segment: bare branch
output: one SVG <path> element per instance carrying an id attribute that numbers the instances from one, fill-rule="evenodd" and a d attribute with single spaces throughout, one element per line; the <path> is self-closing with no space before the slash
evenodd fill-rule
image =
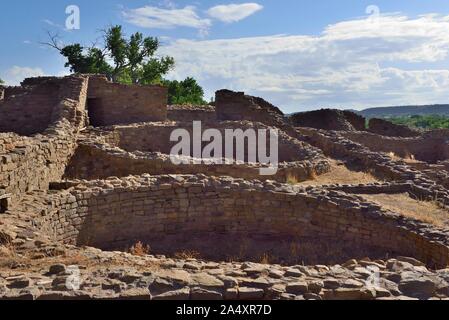
<path id="1" fill-rule="evenodd" d="M 60 47 L 59 42 L 60 37 L 58 33 L 53 33 L 49 31 L 47 31 L 48 39 L 49 37 L 49 42 L 40 42 L 40 44 L 48 46 L 53 48 L 61 52 L 63 48 Z"/>

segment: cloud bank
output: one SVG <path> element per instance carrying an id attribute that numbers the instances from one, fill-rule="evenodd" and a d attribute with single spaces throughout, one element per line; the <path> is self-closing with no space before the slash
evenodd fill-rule
<path id="1" fill-rule="evenodd" d="M 130 23 L 144 28 L 148 28 L 171 29 L 177 27 L 188 27 L 198 29 L 203 29 L 207 28 L 211 25 L 211 21 L 208 19 L 203 19 L 199 17 L 194 6 L 187 6 L 181 9 L 171 8 L 161 8 L 150 6 L 145 6 L 140 8 L 124 10 L 122 13 L 126 21 Z"/>
<path id="2" fill-rule="evenodd" d="M 202 17 L 195 6 L 186 6 L 183 8 L 177 8 L 175 4 L 170 1 L 166 1 L 164 7 L 146 6 L 134 9 L 124 9 L 121 13 L 125 21 L 136 26 L 144 28 L 171 29 L 179 27 L 186 27 L 198 29 L 200 35 L 206 35 L 213 23 L 213 19 L 228 23 L 237 22 L 242 20 L 250 16 L 263 9 L 263 6 L 256 3 L 230 4 L 226 5 L 220 5 L 210 8 L 206 13 L 211 19 Z"/>
<path id="3" fill-rule="evenodd" d="M 177 40 L 162 49 L 163 53 L 174 56 L 177 62 L 177 66 L 171 77 L 182 78 L 188 75 L 196 77 L 205 87 L 207 94 L 212 95 L 214 90 L 224 88 L 246 91 L 250 93 L 260 95 L 283 107 L 288 112 L 325 106 L 352 108 L 406 104 L 423 104 L 439 102 L 449 102 L 449 71 L 441 65 L 448 61 L 449 39 L 449 17 L 429 15 L 412 18 L 401 15 L 380 16 L 374 20 L 370 18 L 345 21 L 328 26 L 318 36 L 292 35 L 278 35 L 259 37 L 221 40 Z"/>
<path id="4" fill-rule="evenodd" d="M 243 4 L 235 4 L 221 5 L 215 6 L 211 8 L 207 11 L 208 15 L 218 20 L 228 23 L 237 22 L 242 20 L 250 16 L 263 9 L 262 5 L 255 3 L 245 3 Z"/>

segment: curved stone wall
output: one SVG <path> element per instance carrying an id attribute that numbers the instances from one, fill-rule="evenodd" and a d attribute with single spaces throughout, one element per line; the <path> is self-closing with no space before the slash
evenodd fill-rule
<path id="1" fill-rule="evenodd" d="M 320 159 L 300 161 L 279 164 L 276 174 L 264 176 L 260 174 L 261 165 L 244 163 L 234 164 L 222 164 L 206 163 L 198 164 L 194 163 L 193 158 L 188 158 L 188 163 L 179 165 L 173 164 L 169 155 L 159 153 L 139 152 L 127 152 L 118 148 L 113 148 L 106 144 L 101 144 L 81 142 L 66 168 L 65 178 L 72 179 L 104 179 L 110 177 L 122 177 L 132 175 L 139 175 L 144 173 L 157 175 L 162 174 L 186 174 L 201 173 L 213 176 L 228 176 L 249 179 L 274 180 L 281 182 L 286 182 L 290 179 L 295 179 L 295 181 L 305 181 L 322 174 L 329 172 L 330 168 L 330 162 L 326 159 Z"/>
<path id="2" fill-rule="evenodd" d="M 276 180 L 281 182 L 294 181 L 305 181 L 330 171 L 330 162 L 321 151 L 280 131 L 279 136 L 279 162 L 276 174 L 262 177 L 259 170 L 264 166 L 259 163 L 250 163 L 218 164 L 210 163 L 206 160 L 199 164 L 191 157 L 185 158 L 187 163 L 180 165 L 173 165 L 169 155 L 176 142 L 170 142 L 170 135 L 173 130 L 180 128 L 192 131 L 192 123 L 160 122 L 162 123 L 149 123 L 126 126 L 116 126 L 104 129 L 95 129 L 84 133 L 83 137 L 79 141 L 79 147 L 67 167 L 65 178 L 74 179 L 102 179 L 113 176 L 118 177 L 148 173 L 153 174 L 186 174 L 203 173 L 208 175 L 223 176 L 223 175 L 248 179 Z M 253 128 L 268 129 L 265 125 L 248 122 L 214 122 L 205 124 L 203 129 L 216 128 L 222 132 L 226 129 L 240 129 L 245 130 Z"/>
<path id="3" fill-rule="evenodd" d="M 255 238 L 272 244 L 291 243 L 310 246 L 316 249 L 323 249 L 322 243 L 334 243 L 328 249 L 333 250 L 350 248 L 352 257 L 368 253 L 385 256 L 403 255 L 416 257 L 432 266 L 446 267 L 449 263 L 449 252 L 446 233 L 414 220 L 408 220 L 391 212 L 382 211 L 380 207 L 365 201 L 359 197 L 320 188 L 302 188 L 274 183 L 226 178 L 208 178 L 204 176 L 146 176 L 85 182 L 76 187 L 52 196 L 48 201 L 53 205 L 41 223 L 59 240 L 71 244 L 95 246 L 104 249 L 123 249 L 139 241 L 145 242 L 162 253 L 169 253 L 193 245 L 192 238 L 209 246 L 196 248 L 204 253 L 219 253 L 226 250 L 226 239 L 244 241 Z M 307 263 L 309 256 L 299 254 L 298 258 Z M 313 260 L 315 264 L 321 260 L 319 256 Z M 326 262 L 328 257 L 323 253 L 322 257 Z"/>
<path id="4" fill-rule="evenodd" d="M 445 160 L 449 158 L 449 143 L 447 137 L 443 137 L 430 135 L 423 135 L 418 137 L 404 138 L 383 136 L 371 133 L 363 132 L 346 132 L 341 134 L 351 140 L 360 143 L 375 152 L 392 152 L 396 155 L 403 158 L 411 158 L 430 163 L 436 163 Z"/>
<path id="5" fill-rule="evenodd" d="M 109 143 L 122 149 L 131 152 L 137 151 L 152 152 L 159 152 L 165 154 L 170 154 L 172 148 L 178 142 L 170 142 L 170 135 L 176 129 L 184 129 L 188 131 L 193 139 L 192 128 L 193 122 L 161 122 L 159 123 L 148 123 L 125 126 L 116 126 L 102 130 L 92 131 L 92 135 L 97 136 L 99 133 Z M 306 160 L 321 156 L 323 156 L 320 150 L 296 139 L 291 137 L 282 131 L 279 131 L 279 162 L 288 162 Z M 235 130 L 240 129 L 244 131 L 248 129 L 269 129 L 269 127 L 260 123 L 227 121 L 223 122 L 212 122 L 202 123 L 202 129 L 205 130 L 210 128 L 219 130 L 224 138 L 224 131 L 227 129 Z M 203 147 L 209 143 L 203 143 Z"/>

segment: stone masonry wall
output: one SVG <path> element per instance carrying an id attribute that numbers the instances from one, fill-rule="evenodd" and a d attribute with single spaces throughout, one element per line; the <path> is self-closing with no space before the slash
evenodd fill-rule
<path id="1" fill-rule="evenodd" d="M 393 137 L 418 137 L 421 133 L 417 130 L 416 130 L 404 125 L 396 125 L 389 121 L 381 119 L 370 119 L 369 124 L 369 131 L 376 134 Z"/>
<path id="2" fill-rule="evenodd" d="M 170 135 L 176 129 L 187 129 L 193 141 L 193 136 L 192 131 L 193 123 L 185 122 L 180 123 L 168 122 L 160 123 L 152 123 L 124 126 L 117 126 L 105 129 L 106 133 L 109 132 L 108 142 L 125 150 L 132 152 L 136 151 L 153 152 L 159 152 L 170 155 L 172 147 L 178 142 L 170 142 Z M 280 162 L 288 162 L 304 160 L 322 156 L 322 152 L 315 148 L 288 135 L 282 131 L 279 131 L 279 158 Z M 224 140 L 226 129 L 241 129 L 244 131 L 248 129 L 270 129 L 265 124 L 249 122 L 225 121 L 227 122 L 211 122 L 202 124 L 202 129 L 205 130 L 209 128 L 217 129 L 221 132 Z M 203 147 L 207 145 L 207 142 L 203 142 Z"/>
<path id="3" fill-rule="evenodd" d="M 117 124 L 124 124 L 141 122 L 160 121 L 165 121 L 167 118 L 167 101 L 168 89 L 161 86 L 151 86 L 125 85 L 109 82 L 104 76 L 90 76 L 90 80 L 88 96 L 88 105 L 91 124 L 95 126 L 105 126 Z"/>
<path id="4" fill-rule="evenodd" d="M 15 132 L 21 135 L 31 135 L 42 132 L 48 127 L 51 122 L 51 114 L 53 109 L 60 99 L 59 93 L 60 89 L 60 82 L 56 79 L 48 79 L 34 86 L 28 86 L 25 93 L 7 99 L 0 106 L 0 132 Z"/>
<path id="5" fill-rule="evenodd" d="M 11 133 L 0 134 L 0 141 L 2 145 L 0 152 L 0 189 L 7 193 L 12 195 L 12 200 L 17 200 L 26 192 L 33 190 L 47 190 L 50 182 L 60 180 L 65 170 L 66 165 L 76 149 L 77 131 L 84 126 L 85 120 L 84 110 L 87 93 L 88 78 L 80 77 L 67 77 L 59 80 L 50 80 L 60 84 L 62 89 L 59 93 L 61 100 L 57 102 L 49 113 L 49 118 L 52 124 L 40 134 L 33 137 L 21 137 Z"/>
<path id="6" fill-rule="evenodd" d="M 342 135 L 369 148 L 370 150 L 380 152 L 392 152 L 396 155 L 403 158 L 410 158 L 431 163 L 436 163 L 441 160 L 446 160 L 449 153 L 449 144 L 447 141 L 449 138 L 436 137 L 425 135 L 414 138 L 406 138 L 390 137 L 364 132 L 344 132 Z"/>
<path id="7" fill-rule="evenodd" d="M 195 121 L 210 122 L 217 121 L 216 109 L 212 106 L 180 106 L 174 105 L 176 106 L 168 106 L 168 119 L 172 121 L 182 122 Z"/>
<path id="8" fill-rule="evenodd" d="M 221 90 L 216 92 L 216 101 L 215 103 L 218 120 L 227 121 L 244 121 L 244 120 L 264 123 L 265 125 L 272 126 L 282 127 L 286 124 L 283 113 L 276 107 L 261 98 L 251 96 L 247 95 L 243 92 L 235 92 L 228 90 Z"/>
<path id="9" fill-rule="evenodd" d="M 260 176 L 260 170 L 261 166 L 257 164 L 220 164 L 206 163 L 198 164 L 194 163 L 193 158 L 188 159 L 188 164 L 174 165 L 171 160 L 169 155 L 159 153 L 137 152 L 132 153 L 102 144 L 84 142 L 80 142 L 78 148 L 68 164 L 64 177 L 70 179 L 102 179 L 110 177 L 123 177 L 131 175 L 138 175 L 146 173 L 151 174 L 186 174 L 201 173 L 213 176 L 229 176 L 247 179 L 276 180 L 276 181 L 285 182 L 293 178 L 298 181 L 304 181 L 316 176 L 326 173 L 331 169 L 328 161 L 324 159 L 309 160 L 286 163 L 280 163 L 276 175 Z"/>
<path id="10" fill-rule="evenodd" d="M 113 179 L 83 183 L 52 198 L 50 208 L 43 223 L 59 240 L 71 244 L 96 246 L 107 249 L 116 249 L 137 241 L 157 245 L 158 241 L 169 235 L 225 234 L 229 237 L 244 235 L 258 235 L 264 238 L 284 237 L 345 240 L 352 242 L 355 248 L 374 246 L 389 253 L 416 257 L 430 265 L 446 267 L 449 263 L 448 239 L 439 235 L 432 227 L 414 220 L 408 220 L 391 212 L 383 211 L 378 206 L 365 202 L 362 198 L 335 191 L 311 188 L 306 189 L 268 182 L 250 181 L 226 178 L 219 179 L 202 176 L 145 176 L 131 177 L 123 180 Z"/>
<path id="11" fill-rule="evenodd" d="M 323 131 L 307 128 L 297 128 L 298 136 L 315 146 L 320 148 L 325 154 L 338 159 L 343 159 L 347 162 L 357 166 L 372 173 L 377 177 L 389 181 L 401 181 L 412 182 L 416 188 L 421 189 L 431 196 L 430 199 L 438 199 L 441 204 L 449 207 L 449 193 L 445 186 L 449 185 L 449 175 L 448 171 L 440 170 L 437 175 L 433 172 L 420 171 L 407 164 L 403 161 L 392 160 L 390 156 L 386 154 L 372 151 L 368 148 L 347 138 L 335 131 Z"/>
<path id="12" fill-rule="evenodd" d="M 26 87 L 20 86 L 5 86 L 7 87 L 3 87 L 4 93 L 4 101 L 11 99 L 12 97 L 26 93 L 28 89 Z M 1 104 L 1 100 L 0 102 Z"/>
<path id="13" fill-rule="evenodd" d="M 352 113 L 348 112 L 344 112 L 340 110 L 326 109 L 322 109 L 314 111 L 298 113 L 294 114 L 289 117 L 291 123 L 296 127 L 305 127 L 325 130 L 346 131 L 354 131 L 356 127 L 360 128 L 361 126 L 358 116 L 354 114 L 351 116 Z"/>

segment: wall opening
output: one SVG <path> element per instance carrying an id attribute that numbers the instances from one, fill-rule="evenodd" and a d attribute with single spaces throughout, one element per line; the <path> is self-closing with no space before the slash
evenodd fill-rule
<path id="1" fill-rule="evenodd" d="M 0 214 L 1 214 L 5 213 L 8 209 L 8 198 L 4 197 L 2 198 L 0 198 Z"/>
<path id="2" fill-rule="evenodd" d="M 89 114 L 90 125 L 91 125 L 95 127 L 103 126 L 104 119 L 104 115 L 103 102 L 101 98 L 88 98 L 87 100 L 88 116 Z"/>

